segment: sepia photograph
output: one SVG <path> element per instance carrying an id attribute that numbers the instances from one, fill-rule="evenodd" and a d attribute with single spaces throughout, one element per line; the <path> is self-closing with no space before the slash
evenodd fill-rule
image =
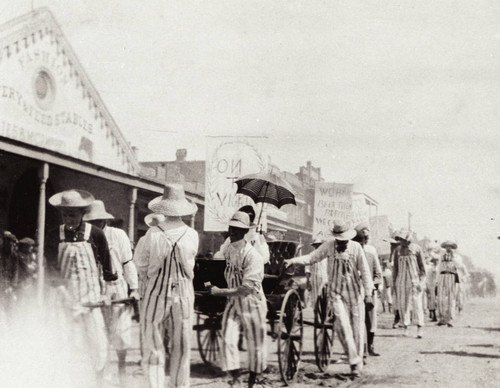
<path id="1" fill-rule="evenodd" d="M 500 225 L 500 3 L 492 0 L 307 0 L 0 0 L 0 386 L 22 388 L 209 388 L 334 387 L 495 387 L 500 379 Z"/>

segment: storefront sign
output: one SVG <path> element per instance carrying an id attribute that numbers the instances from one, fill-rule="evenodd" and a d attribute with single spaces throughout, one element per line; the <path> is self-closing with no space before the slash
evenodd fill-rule
<path id="1" fill-rule="evenodd" d="M 346 184 L 323 182 L 316 182 L 315 191 L 315 202 L 313 228 L 313 239 L 327 239 L 332 237 L 331 231 L 334 226 L 334 220 L 339 219 L 350 223 L 352 217 L 352 200 L 353 184 Z"/>
<path id="2" fill-rule="evenodd" d="M 268 157 L 263 150 L 266 138 L 262 137 L 207 137 L 207 144 L 205 195 L 204 231 L 227 231 L 229 219 L 238 208 L 247 204 L 253 204 L 252 200 L 248 197 L 240 194 L 236 194 L 237 186 L 234 182 L 238 177 L 267 170 L 268 162 Z M 256 210 L 260 208 L 256 206 Z"/>
<path id="3" fill-rule="evenodd" d="M 362 193 L 353 194 L 352 205 L 352 225 L 355 226 L 361 223 L 369 223 L 369 207 L 366 203 L 365 197 Z"/>
<path id="4" fill-rule="evenodd" d="M 42 13 L 33 17 L 35 21 L 27 19 L 8 29 L 0 30 L 0 136 L 92 163 L 126 173 L 133 173 L 137 165 L 135 158 L 116 127 L 106 116 L 105 109 L 89 81 L 83 76 L 75 58 L 68 54 L 67 44 L 55 25 L 50 13 Z M 29 30 L 36 27 L 35 31 Z"/>

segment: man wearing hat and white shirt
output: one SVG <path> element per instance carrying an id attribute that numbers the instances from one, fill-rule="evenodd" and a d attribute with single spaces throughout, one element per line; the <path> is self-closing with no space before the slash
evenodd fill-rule
<path id="1" fill-rule="evenodd" d="M 223 340 L 221 353 L 222 357 L 222 369 L 229 372 L 233 378 L 231 385 L 240 384 L 240 362 L 238 346 L 240 327 L 242 328 L 247 339 L 248 355 L 248 368 L 250 372 L 248 387 L 253 387 L 257 381 L 257 376 L 265 370 L 267 361 L 265 345 L 267 304 L 262 287 L 262 281 L 264 277 L 264 265 L 263 258 L 251 244 L 245 240 L 245 235 L 250 227 L 250 219 L 248 214 L 238 210 L 232 217 L 228 225 L 230 244 L 224 252 L 226 261 L 225 278 L 229 288 L 221 289 L 215 286 L 210 288 L 211 294 L 224 296 L 228 297 L 222 320 L 222 336 Z"/>
<path id="2" fill-rule="evenodd" d="M 422 338 L 422 328 L 424 324 L 423 301 L 423 291 L 425 284 L 425 269 L 422 249 L 418 245 L 411 243 L 411 232 L 406 229 L 401 229 L 395 235 L 395 239 L 400 242 L 400 246 L 396 248 L 393 255 L 394 259 L 393 276 L 396 289 L 397 301 L 399 314 L 405 330 L 404 335 L 407 335 L 407 329 L 411 322 L 412 313 L 413 311 L 413 319 L 417 325 L 417 338 Z"/>
<path id="3" fill-rule="evenodd" d="M 128 297 L 139 300 L 138 287 L 138 277 L 136 268 L 132 260 L 132 253 L 130 241 L 127 235 L 123 230 L 107 225 L 108 220 L 114 219 L 114 216 L 106 211 L 104 203 L 98 199 L 92 202 L 82 220 L 89 222 L 93 225 L 104 231 L 108 243 L 113 271 L 117 274 L 118 279 L 109 286 L 106 293 L 114 300 L 126 299 Z M 112 309 L 113 313 L 109 323 L 110 340 L 117 353 L 119 377 L 123 378 L 125 374 L 125 365 L 127 350 L 131 345 L 131 323 L 133 312 L 132 306 L 115 304 Z"/>
<path id="4" fill-rule="evenodd" d="M 373 282 L 374 286 L 373 297 L 373 305 L 365 305 L 365 319 L 367 342 L 367 346 L 368 354 L 372 356 L 379 356 L 379 353 L 375 352 L 374 345 L 374 339 L 377 326 L 377 313 L 378 303 L 377 290 L 378 292 L 382 281 L 382 270 L 377 252 L 374 246 L 368 244 L 370 236 L 370 227 L 367 222 L 362 222 L 355 227 L 356 235 L 353 240 L 356 241 L 362 245 Z"/>
<path id="5" fill-rule="evenodd" d="M 103 279 L 106 285 L 113 281 L 117 280 L 117 275 L 113 272 L 109 250 L 107 241 L 103 231 L 92 225 L 83 221 L 83 217 L 89 205 L 94 201 L 94 197 L 86 191 L 73 189 L 61 192 L 52 196 L 49 200 L 50 204 L 58 209 L 62 215 L 63 223 L 59 228 L 59 236 L 47 242 L 53 242 L 58 241 L 57 269 L 60 276 L 67 281 L 67 291 L 75 310 L 79 314 L 75 317 L 79 328 L 78 335 L 82 336 L 81 342 L 90 347 L 90 354 L 97 372 L 98 384 L 103 384 L 103 372 L 107 356 L 107 339 L 103 317 L 100 308 L 86 309 L 81 304 L 101 302 L 106 291 L 101 289 L 99 267 L 101 267 Z M 50 254 L 49 248 L 46 254 Z"/>
<path id="6" fill-rule="evenodd" d="M 343 338 L 342 342 L 348 356 L 352 377 L 359 377 L 363 363 L 364 337 L 364 312 L 363 293 L 365 293 L 364 300 L 366 304 L 373 304 L 372 292 L 374 287 L 364 252 L 360 244 L 351 240 L 357 233 L 342 220 L 335 220 L 332 232 L 334 239 L 323 243 L 318 249 L 307 255 L 284 261 L 287 266 L 293 264 L 309 265 L 327 259 L 329 290 L 329 301 L 332 305 L 337 320 L 336 329 Z"/>
<path id="7" fill-rule="evenodd" d="M 170 351 L 170 387 L 190 387 L 190 356 L 194 305 L 193 272 L 199 241 L 198 233 L 183 222 L 181 217 L 195 214 L 197 207 L 186 199 L 183 186 L 179 184 L 166 184 L 163 195 L 149 202 L 148 208 L 155 213 L 165 215 L 165 220 L 150 228 L 134 252 L 134 259 L 140 279 L 144 279 L 146 286 L 144 298 L 141 304 L 141 329 L 143 354 L 142 363 L 148 378 L 150 387 L 164 387 L 165 367 L 164 331 L 168 332 Z"/>
<path id="8" fill-rule="evenodd" d="M 446 325 L 449 327 L 453 326 L 452 321 L 455 315 L 456 303 L 458 284 L 460 282 L 458 270 L 457 254 L 453 251 L 458 248 L 455 242 L 447 240 L 442 243 L 440 246 L 446 250 L 442 256 L 437 269 L 437 296 L 438 324 L 439 326 Z"/>
<path id="9" fill-rule="evenodd" d="M 264 236 L 256 231 L 257 226 L 254 221 L 256 214 L 253 206 L 249 205 L 245 205 L 237 210 L 248 214 L 250 221 L 250 227 L 247 232 L 245 236 L 245 240 L 251 244 L 264 259 L 264 264 L 268 263 L 270 259 L 270 254 L 268 245 Z M 229 236 L 224 242 L 219 249 L 220 250 L 214 254 L 214 259 L 220 259 L 224 258 L 224 253 L 230 243 Z"/>

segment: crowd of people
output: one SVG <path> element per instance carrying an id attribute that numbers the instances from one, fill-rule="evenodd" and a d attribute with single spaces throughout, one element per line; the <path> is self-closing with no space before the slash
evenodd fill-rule
<path id="1" fill-rule="evenodd" d="M 55 194 L 48 201 L 61 213 L 62 223 L 56 232 L 47 235 L 46 253 L 58 258 L 47 272 L 53 295 L 65 308 L 65 324 L 73 327 L 72 335 L 91 358 L 98 385 L 103 385 L 103 374 L 110 346 L 117 352 L 119 377 L 124 379 L 127 351 L 131 344 L 132 319 L 140 317 L 141 356 L 144 373 L 150 387 L 165 387 L 166 349 L 169 353 L 170 387 L 188 387 L 190 383 L 191 342 L 194 313 L 194 295 L 193 284 L 195 261 L 199 248 L 199 236 L 195 230 L 183 222 L 182 218 L 196 213 L 196 206 L 186 199 L 183 187 L 178 184 L 166 184 L 163 195 L 147 204 L 152 213 L 144 219 L 150 229 L 138 241 L 134 251 L 125 232 L 108 224 L 114 216 L 106 211 L 105 204 L 86 191 L 72 189 Z M 374 345 L 379 311 L 394 314 L 394 328 L 403 327 L 405 337 L 411 324 L 417 325 L 416 338 L 423 338 L 424 311 L 428 309 L 430 321 L 451 327 L 456 313 L 464 308 L 468 274 L 453 240 L 423 248 L 412 241 L 412 233 L 406 229 L 399 230 L 387 241 L 391 246 L 391 255 L 381 261 L 370 241 L 370 225 L 362 222 L 354 228 L 344 221 L 336 220 L 330 240 L 313 242 L 312 253 L 285 260 L 285 267 L 292 264 L 307 266 L 307 287 L 312 307 L 327 284 L 328 300 L 336 317 L 335 329 L 347 357 L 353 379 L 360 376 L 366 356 L 380 356 Z M 264 236 L 255 231 L 255 212 L 252 206 L 244 206 L 233 215 L 228 224 L 228 237 L 213 258 L 226 260 L 225 274 L 227 289 L 206 284 L 209 294 L 227 297 L 227 302 L 222 319 L 221 368 L 229 374 L 231 386 L 241 386 L 240 348 L 244 339 L 247 351 L 248 387 L 266 384 L 262 375 L 267 367 L 266 336 L 266 299 L 262 287 L 265 265 L 269 262 L 270 252 Z M 6 313 L 19 295 L 34 295 L 37 270 L 35 241 L 27 237 L 19 241 L 10 232 L 4 232 L 0 266 L 2 311 Z M 140 304 L 140 314 L 133 308 Z"/>

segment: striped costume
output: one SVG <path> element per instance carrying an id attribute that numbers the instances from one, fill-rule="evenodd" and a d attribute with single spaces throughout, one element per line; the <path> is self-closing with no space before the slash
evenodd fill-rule
<path id="1" fill-rule="evenodd" d="M 65 226 L 61 225 L 59 230 L 58 267 L 63 278 L 67 280 L 67 291 L 72 300 L 77 306 L 86 303 L 96 303 L 102 301 L 99 269 L 91 243 L 91 233 L 103 233 L 89 223 L 82 223 L 81 227 L 69 239 L 65 232 Z M 83 313 L 77 316 L 75 321 L 70 324 L 72 332 L 71 337 L 77 346 L 87 348 L 83 350 L 89 353 L 95 370 L 100 372 L 104 369 L 107 357 L 108 344 L 103 316 L 99 308 L 83 309 Z M 104 279 L 107 279 L 107 272 L 104 272 Z M 68 322 L 73 321 L 68 316 Z M 107 246 L 103 247 L 107 252 Z"/>
<path id="2" fill-rule="evenodd" d="M 364 349 L 364 310 L 363 293 L 372 294 L 373 283 L 363 249 L 359 243 L 352 241 L 348 242 L 346 251 L 340 253 L 336 251 L 336 243 L 334 239 L 322 244 L 318 249 L 307 255 L 291 259 L 289 263 L 306 265 L 316 263 L 326 259 L 329 288 L 329 301 L 332 305 L 336 319 L 335 328 L 348 356 L 350 365 L 357 365 L 361 368 Z"/>
<path id="3" fill-rule="evenodd" d="M 106 292 L 116 300 L 128 298 L 128 289 L 137 290 L 138 286 L 138 278 L 136 269 L 132 259 L 132 252 L 130 242 L 126 233 L 122 230 L 114 227 L 106 226 L 104 232 L 108 241 L 113 270 L 117 273 L 118 278 Z M 115 350 L 125 350 L 129 348 L 131 344 L 131 320 L 133 312 L 132 306 L 122 305 L 114 305 L 111 320 L 110 331 L 111 335 L 110 340 Z"/>
<path id="4" fill-rule="evenodd" d="M 134 260 L 140 278 L 146 278 L 146 288 L 141 307 L 141 329 L 143 352 L 143 367 L 148 376 L 150 387 L 164 387 L 164 368 L 165 362 L 164 333 L 166 328 L 170 342 L 170 387 L 189 387 L 190 381 L 190 355 L 194 298 L 193 283 L 193 275 L 194 261 L 198 248 L 199 239 L 198 234 L 195 230 L 187 226 L 166 230 L 165 223 L 161 224 L 148 230 L 141 244 L 137 246 L 134 256 Z"/>
<path id="5" fill-rule="evenodd" d="M 249 372 L 262 373 L 266 367 L 267 355 L 265 346 L 266 334 L 266 320 L 267 308 L 266 299 L 262 289 L 262 282 L 264 275 L 264 266 L 263 259 L 251 245 L 244 240 L 229 244 L 224 253 L 226 260 L 225 278 L 230 289 L 237 288 L 241 286 L 247 287 L 252 290 L 248 296 L 229 296 L 222 319 L 222 337 L 221 368 L 226 371 L 240 369 L 240 362 L 238 346 L 239 335 L 241 326 L 247 340 L 248 356 L 248 368 Z"/>
<path id="6" fill-rule="evenodd" d="M 422 300 L 423 293 L 425 273 L 422 250 L 418 245 L 411 243 L 408 247 L 398 246 L 394 252 L 394 263 L 393 274 L 396 291 L 398 308 L 401 319 L 405 327 L 410 325 L 412 310 L 416 324 L 420 327 L 424 325 L 424 318 Z"/>
<path id="7" fill-rule="evenodd" d="M 458 266 L 455 260 L 453 253 L 449 254 L 445 252 L 442 256 L 438 265 L 437 298 L 438 316 L 439 322 L 444 324 L 451 323 L 455 315 L 457 291 Z"/>

